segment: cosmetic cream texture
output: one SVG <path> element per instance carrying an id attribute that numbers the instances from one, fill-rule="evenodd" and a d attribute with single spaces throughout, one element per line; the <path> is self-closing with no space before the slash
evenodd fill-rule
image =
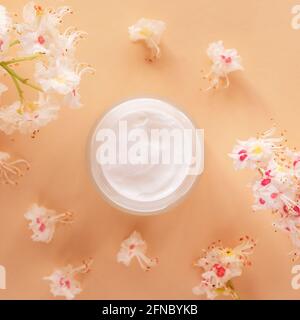
<path id="1" fill-rule="evenodd" d="M 183 132 L 183 129 L 192 129 L 192 124 L 188 118 L 180 111 L 168 104 L 159 100 L 151 99 L 137 99 L 125 102 L 113 109 L 105 116 L 101 127 L 112 129 L 116 134 L 118 147 L 116 154 L 118 161 L 122 157 L 129 160 L 124 164 L 120 164 L 120 161 L 114 164 L 102 164 L 101 169 L 105 178 L 110 186 L 120 195 L 128 199 L 139 202 L 150 202 L 157 201 L 171 195 L 178 189 L 185 179 L 189 171 L 190 163 L 191 159 L 184 159 L 183 149 L 176 144 L 175 136 L 171 136 L 170 143 L 164 144 L 161 138 L 156 138 L 152 135 L 153 131 L 160 132 L 163 130 L 170 132 Z M 127 128 L 127 138 L 125 133 L 120 134 L 120 123 Z"/>

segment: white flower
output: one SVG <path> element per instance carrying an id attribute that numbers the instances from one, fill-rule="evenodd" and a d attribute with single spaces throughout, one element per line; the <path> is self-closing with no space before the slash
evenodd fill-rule
<path id="1" fill-rule="evenodd" d="M 139 41 L 144 41 L 147 47 L 151 49 L 153 59 L 159 58 L 160 54 L 160 50 L 159 46 L 163 32 L 165 31 L 166 27 L 165 23 L 163 21 L 146 19 L 142 17 L 137 23 L 129 27 L 128 29 L 130 40 L 134 42 Z"/>
<path id="2" fill-rule="evenodd" d="M 275 129 L 272 129 L 262 134 L 259 138 L 251 138 L 245 141 L 238 140 L 238 144 L 234 147 L 232 153 L 228 154 L 234 161 L 234 165 L 236 169 L 240 169 L 249 168 L 254 169 L 261 165 L 261 163 L 264 163 L 270 160 L 275 150 L 281 147 L 277 145 L 283 140 L 280 138 L 274 138 L 270 137 L 273 135 Z"/>
<path id="3" fill-rule="evenodd" d="M 31 208 L 24 215 L 26 219 L 30 221 L 29 227 L 33 233 L 32 237 L 31 237 L 33 241 L 49 243 L 52 239 L 56 228 L 57 223 L 68 223 L 72 222 L 72 213 L 67 212 L 60 214 L 53 210 L 48 209 L 44 207 L 38 206 L 37 204 L 33 204 Z"/>
<path id="4" fill-rule="evenodd" d="M 22 105 L 20 101 L 18 101 L 7 107 L 0 109 L 0 130 L 7 134 L 11 134 L 18 130 L 21 133 L 31 133 L 35 134 L 40 128 L 46 125 L 57 118 L 59 107 L 51 102 L 49 96 L 45 96 L 44 94 L 40 94 L 38 102 L 27 103 Z"/>
<path id="5" fill-rule="evenodd" d="M 71 107 L 77 107 L 80 105 L 78 92 L 78 88 L 80 84 L 82 75 L 87 72 L 91 72 L 94 70 L 89 67 L 84 67 L 80 64 L 74 65 L 68 58 L 55 59 L 49 67 L 42 63 L 38 63 L 36 66 L 36 73 L 35 75 L 38 82 L 46 93 L 55 93 L 66 96 L 69 95 L 65 100 L 71 103 Z"/>
<path id="6" fill-rule="evenodd" d="M 65 96 L 64 101 L 64 105 L 65 105 L 71 108 L 80 108 L 82 105 L 80 98 L 81 98 L 78 90 L 74 89 L 69 93 Z"/>
<path id="7" fill-rule="evenodd" d="M 90 266 L 93 260 L 88 260 L 90 261 L 85 262 L 82 266 L 75 268 L 71 265 L 63 268 L 57 269 L 49 276 L 43 279 L 50 281 L 50 289 L 51 293 L 55 296 L 64 296 L 67 300 L 71 300 L 75 298 L 82 290 L 81 285 L 79 281 L 74 278 L 81 273 L 86 273 L 90 270 Z"/>
<path id="8" fill-rule="evenodd" d="M 49 55 L 56 51 L 56 40 L 60 35 L 58 28 L 59 25 L 64 16 L 71 11 L 69 7 L 61 7 L 56 10 L 45 9 L 39 5 L 36 5 L 33 1 L 24 6 L 23 13 L 23 17 L 24 23 L 17 25 L 17 30 L 20 34 L 19 40 L 23 49 L 23 53 L 29 55 L 39 53 L 43 53 Z"/>
<path id="9" fill-rule="evenodd" d="M 71 59 L 73 59 L 75 55 L 75 49 L 77 44 L 83 37 L 86 33 L 82 31 L 77 30 L 72 27 L 70 27 L 62 34 L 60 34 L 56 37 L 55 42 L 55 48 L 53 47 L 52 49 L 54 57 L 61 57 L 59 56 L 67 57 Z"/>
<path id="10" fill-rule="evenodd" d="M 293 184 L 293 178 L 292 180 L 291 170 L 287 168 L 283 165 L 280 165 L 276 160 L 272 158 L 269 162 L 266 168 L 260 171 L 263 176 L 259 180 L 254 183 L 253 188 L 253 194 L 255 199 L 255 203 L 253 206 L 253 210 L 257 211 L 258 210 L 271 209 L 275 211 L 280 210 L 285 206 L 289 206 L 291 202 L 293 202 L 296 197 L 296 190 Z"/>
<path id="11" fill-rule="evenodd" d="M 241 275 L 244 266 L 250 265 L 250 262 L 248 258 L 253 252 L 256 243 L 247 236 L 245 238 L 241 238 L 241 244 L 231 250 L 231 248 L 223 247 L 220 242 L 211 246 L 205 251 L 205 255 L 197 261 L 195 265 L 203 269 L 202 279 L 199 285 L 195 286 L 193 289 L 193 293 L 197 295 L 206 294 L 208 299 L 213 299 L 221 294 L 226 295 L 231 295 L 234 299 L 238 297 L 231 282 L 232 279 Z"/>
<path id="12" fill-rule="evenodd" d="M 117 255 L 117 262 L 125 264 L 123 265 L 129 266 L 132 260 L 135 256 L 143 270 L 147 271 L 158 263 L 158 259 L 154 259 L 150 258 L 145 255 L 147 248 L 146 242 L 142 239 L 140 234 L 138 232 L 134 231 L 131 236 L 122 242 L 120 250 Z"/>
<path id="13" fill-rule="evenodd" d="M 220 84 L 221 79 L 224 79 L 226 82 L 225 88 L 229 86 L 229 81 L 228 74 L 235 71 L 239 70 L 243 70 L 241 63 L 241 59 L 238 54 L 236 49 L 225 49 L 222 41 L 218 41 L 210 44 L 207 50 L 207 54 L 213 63 L 211 69 L 210 73 L 203 78 L 210 80 L 211 84 L 207 90 L 214 88 L 218 88 Z"/>
<path id="14" fill-rule="evenodd" d="M 12 22 L 10 17 L 7 12 L 6 8 L 4 6 L 0 5 L 0 54 L 4 52 L 8 49 L 9 45 L 9 41 L 10 37 L 9 36 L 9 32 L 11 28 Z"/>
<path id="15" fill-rule="evenodd" d="M 16 180 L 23 175 L 24 170 L 29 170 L 30 166 L 28 162 L 26 160 L 20 159 L 14 161 L 10 161 L 11 157 L 8 153 L 4 152 L 0 152 L 0 179 L 1 183 L 15 185 L 19 184 Z"/>

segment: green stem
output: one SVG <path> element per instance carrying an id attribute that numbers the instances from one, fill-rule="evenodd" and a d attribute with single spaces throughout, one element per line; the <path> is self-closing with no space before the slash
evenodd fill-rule
<path id="1" fill-rule="evenodd" d="M 24 99 L 24 95 L 23 91 L 20 86 L 19 82 L 11 75 L 10 75 L 12 80 L 14 83 L 18 92 L 18 93 L 21 103 L 23 103 Z"/>
<path id="2" fill-rule="evenodd" d="M 11 60 L 5 61 L 3 61 L 1 62 L 7 65 L 9 65 L 21 62 L 27 61 L 31 61 L 36 59 L 42 56 L 42 54 L 38 53 L 39 54 L 35 54 L 30 56 L 21 57 L 19 58 L 15 58 Z"/>
<path id="3" fill-rule="evenodd" d="M 23 102 L 24 99 L 23 92 L 18 82 L 12 73 L 10 68 L 8 67 L 4 64 L 0 63 L 1 67 L 8 73 L 15 85 L 18 92 L 19 97 L 21 102 Z"/>
<path id="4" fill-rule="evenodd" d="M 21 102 L 23 102 L 24 98 L 24 95 L 19 83 L 20 82 L 25 85 L 30 87 L 38 91 L 43 92 L 43 91 L 39 86 L 32 84 L 28 82 L 30 80 L 21 77 L 11 68 L 4 62 L 0 62 L 0 66 L 9 74 L 13 81 L 15 85 L 18 92 L 19 97 Z"/>
<path id="5" fill-rule="evenodd" d="M 20 41 L 18 40 L 14 40 L 14 41 L 10 43 L 9 47 L 12 47 L 18 44 L 20 44 Z"/>
<path id="6" fill-rule="evenodd" d="M 16 72 L 5 63 L 4 62 L 0 62 L 0 66 L 6 70 L 9 74 L 19 81 L 25 85 L 30 87 L 38 91 L 43 92 L 42 88 L 34 84 L 31 84 L 28 79 L 20 77 Z"/>

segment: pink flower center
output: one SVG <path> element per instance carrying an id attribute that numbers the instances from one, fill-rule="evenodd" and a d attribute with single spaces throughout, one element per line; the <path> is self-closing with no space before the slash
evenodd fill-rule
<path id="1" fill-rule="evenodd" d="M 278 197 L 278 193 L 272 193 L 271 196 L 272 199 L 276 199 Z"/>
<path id="2" fill-rule="evenodd" d="M 300 214 L 300 208 L 298 206 L 294 206 L 293 210 L 297 213 L 298 217 Z"/>
<path id="3" fill-rule="evenodd" d="M 271 179 L 269 178 L 265 178 L 267 179 L 263 179 L 261 182 L 261 185 L 264 186 L 266 186 L 271 183 Z"/>
<path id="4" fill-rule="evenodd" d="M 260 198 L 259 201 L 261 205 L 264 205 L 266 202 L 264 199 Z"/>
<path id="5" fill-rule="evenodd" d="M 41 34 L 38 38 L 38 43 L 42 45 L 45 43 L 45 39 Z"/>
<path id="6" fill-rule="evenodd" d="M 296 167 L 297 165 L 300 161 L 300 160 L 296 160 L 295 162 L 294 160 L 293 166 Z"/>
<path id="7" fill-rule="evenodd" d="M 3 47 L 4 42 L 1 38 L 0 41 L 0 50 L 2 50 L 2 45 Z"/>
<path id="8" fill-rule="evenodd" d="M 59 281 L 59 284 L 61 287 L 66 286 L 69 290 L 71 286 L 71 284 L 70 280 L 66 279 L 62 277 L 61 277 Z"/>
<path id="9" fill-rule="evenodd" d="M 135 247 L 134 243 L 133 245 L 132 243 L 129 247 L 130 250 L 133 250 Z"/>
<path id="10" fill-rule="evenodd" d="M 222 277 L 224 276 L 226 271 L 224 267 L 218 264 L 215 264 L 213 267 L 215 270 L 216 275 L 221 278 Z"/>
<path id="11" fill-rule="evenodd" d="M 41 223 L 39 229 L 40 232 L 44 232 L 46 228 L 45 224 L 43 223 Z"/>
<path id="12" fill-rule="evenodd" d="M 38 219 L 37 217 L 36 222 L 36 223 L 40 225 L 38 230 L 41 232 L 44 232 L 46 228 L 46 226 L 39 217 Z"/>
<path id="13" fill-rule="evenodd" d="M 243 149 L 244 150 L 240 150 L 238 154 L 240 155 L 239 159 L 241 160 L 239 161 L 243 161 L 248 157 L 247 152 L 247 151 Z"/>
<path id="14" fill-rule="evenodd" d="M 232 62 L 232 58 L 231 57 L 227 57 L 223 55 L 221 55 L 221 58 L 226 62 L 224 63 L 230 64 Z"/>

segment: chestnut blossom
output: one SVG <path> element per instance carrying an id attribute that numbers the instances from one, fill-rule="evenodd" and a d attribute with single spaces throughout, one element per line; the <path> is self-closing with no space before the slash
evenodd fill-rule
<path id="1" fill-rule="evenodd" d="M 56 10 L 44 8 L 41 5 L 30 2 L 24 6 L 23 13 L 23 20 L 24 22 L 17 25 L 17 30 L 20 35 L 19 40 L 23 50 L 23 54 L 30 55 L 40 53 L 51 55 L 56 49 L 56 42 L 60 35 L 59 29 L 58 28 L 63 18 L 66 14 L 71 12 L 70 8 L 65 6 L 61 7 Z"/>
<path id="2" fill-rule="evenodd" d="M 18 101 L 7 107 L 0 108 L 0 130 L 4 132 L 9 135 L 17 131 L 24 134 L 29 133 L 33 134 L 33 136 L 38 132 L 40 128 L 46 125 L 53 120 L 57 118 L 59 109 L 59 107 L 50 100 L 50 97 L 40 93 L 38 101 L 32 102 L 22 103 Z"/>
<path id="3" fill-rule="evenodd" d="M 261 144 L 261 156 L 257 158 L 253 157 L 250 149 L 241 144 L 234 148 L 234 152 L 229 155 L 233 159 L 236 168 L 244 168 L 248 167 L 256 170 L 259 177 L 253 182 L 252 189 L 254 199 L 253 211 L 270 209 L 274 214 L 275 220 L 274 225 L 277 229 L 282 230 L 288 233 L 295 248 L 294 255 L 296 260 L 300 255 L 300 217 L 300 182 L 299 173 L 300 153 L 296 151 L 292 151 L 282 145 L 284 138 L 272 138 L 271 136 L 275 130 L 271 130 L 264 134 L 258 140 Z M 244 153 L 246 157 L 240 158 Z M 239 153 L 245 149 L 245 152 Z"/>
<path id="4" fill-rule="evenodd" d="M 68 106 L 78 108 L 81 104 L 79 100 L 80 97 L 78 92 L 78 88 L 81 82 L 81 78 L 84 74 L 88 72 L 92 72 L 93 69 L 87 66 L 83 66 L 80 64 L 74 65 L 70 59 L 64 58 L 60 58 L 52 62 L 51 65 L 47 66 L 42 63 L 36 64 L 36 76 L 37 80 L 45 92 L 50 93 L 48 94 L 55 93 L 65 96 L 65 102 L 69 104 Z"/>
<path id="5" fill-rule="evenodd" d="M 249 255 L 251 255 L 256 244 L 253 240 L 247 236 L 240 239 L 241 243 L 237 247 L 233 248 L 224 247 L 220 242 L 212 244 L 205 252 L 204 256 L 197 261 L 195 265 L 203 270 L 201 283 L 193 288 L 193 293 L 197 295 L 207 294 L 206 295 L 208 299 L 213 299 L 220 295 L 228 295 L 237 300 L 238 296 L 234 289 L 232 282 L 231 282 L 233 278 L 238 277 L 242 275 L 243 267 L 251 264 L 249 260 Z"/>
<path id="6" fill-rule="evenodd" d="M 15 185 L 19 184 L 18 183 L 17 179 L 22 176 L 24 175 L 24 171 L 30 169 L 30 165 L 29 164 L 26 160 L 22 159 L 14 160 L 12 162 L 11 158 L 10 154 L 9 154 L 5 152 L 0 152 L 0 182 L 6 184 Z"/>
<path id="7" fill-rule="evenodd" d="M 260 173 L 261 177 L 254 183 L 252 188 L 255 201 L 252 209 L 256 211 L 266 209 L 270 209 L 274 211 L 279 210 L 293 201 L 296 197 L 296 188 L 294 187 L 294 183 L 291 170 L 282 164 L 278 163 L 277 160 L 272 158 L 269 162 L 265 168 L 260 167 Z"/>
<path id="8" fill-rule="evenodd" d="M 84 274 L 90 271 L 90 266 L 92 263 L 91 259 L 83 262 L 83 265 L 74 268 L 71 264 L 65 267 L 57 269 L 49 276 L 44 278 L 44 280 L 50 281 L 50 291 L 55 297 L 60 296 L 64 297 L 68 300 L 74 299 L 78 294 L 82 292 L 81 283 L 75 278 L 80 274 Z"/>
<path id="9" fill-rule="evenodd" d="M 142 269 L 146 271 L 150 270 L 154 266 L 156 266 L 158 262 L 158 258 L 150 258 L 146 256 L 147 247 L 146 243 L 138 232 L 134 231 L 130 236 L 130 237 L 123 241 L 121 245 L 121 248 L 117 255 L 117 262 L 125 264 L 123 265 L 129 266 L 133 258 L 136 258 L 140 265 Z"/>
<path id="10" fill-rule="evenodd" d="M 228 74 L 239 70 L 243 70 L 241 63 L 241 58 L 238 53 L 236 49 L 225 49 L 222 41 L 218 41 L 210 44 L 207 50 L 207 54 L 211 61 L 212 61 L 212 65 L 211 70 L 208 75 L 204 76 L 204 78 L 210 80 L 210 87 L 205 90 L 215 89 L 219 88 L 221 81 L 225 80 L 225 88 L 229 87 L 229 81 Z"/>
<path id="11" fill-rule="evenodd" d="M 247 168 L 255 169 L 263 163 L 271 159 L 273 154 L 276 149 L 280 149 L 279 143 L 282 141 L 282 138 L 271 138 L 274 133 L 274 129 L 270 129 L 272 130 L 267 131 L 257 138 L 251 138 L 245 141 L 238 140 L 238 145 L 234 146 L 233 150 L 229 155 L 234 161 L 234 165 L 237 170 Z"/>
<path id="12" fill-rule="evenodd" d="M 72 13 L 69 7 L 63 6 L 56 9 L 45 8 L 32 1 L 25 5 L 23 10 L 22 21 L 12 26 L 12 22 L 5 8 L 0 5 L 0 67 L 15 86 L 18 97 L 18 101 L 0 109 L 0 130 L 10 135 L 16 131 L 24 134 L 31 133 L 34 137 L 40 128 L 57 118 L 58 112 L 62 104 L 74 108 L 81 107 L 80 94 L 80 85 L 83 74 L 94 71 L 91 67 L 78 62 L 75 55 L 78 42 L 85 33 L 69 26 L 65 31 L 60 31 L 61 23 L 66 14 Z M 25 61 L 34 61 L 35 73 L 32 81 L 26 76 L 21 76 L 14 67 Z M 30 100 L 26 99 L 23 86 L 36 90 L 40 97 Z M 11 57 L 8 51 L 9 47 L 14 47 L 15 56 Z M 0 95 L 5 90 L 0 83 Z M 16 34 L 9 31 L 13 29 L 17 30 Z"/>
<path id="13" fill-rule="evenodd" d="M 150 60 L 160 58 L 160 50 L 159 46 L 161 39 L 162 35 L 166 28 L 165 22 L 157 20 L 153 20 L 142 18 L 136 22 L 137 23 L 129 27 L 128 29 L 130 40 L 134 42 L 143 41 L 146 45 L 151 51 Z"/>
<path id="14" fill-rule="evenodd" d="M 33 241 L 40 242 L 49 243 L 53 238 L 57 224 L 60 223 L 64 224 L 73 222 L 73 217 L 72 213 L 68 212 L 60 213 L 60 214 L 53 210 L 48 209 L 40 206 L 34 203 L 25 214 L 25 218 L 30 221 L 29 226 L 33 233 L 32 237 L 31 237 Z"/>

